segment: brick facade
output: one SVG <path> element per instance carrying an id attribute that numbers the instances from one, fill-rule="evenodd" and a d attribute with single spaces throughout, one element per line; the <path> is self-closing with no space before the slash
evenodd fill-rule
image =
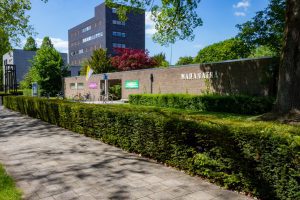
<path id="1" fill-rule="evenodd" d="M 229 61 L 217 63 L 201 64 L 196 64 L 183 66 L 164 68 L 157 68 L 141 70 L 126 71 L 122 72 L 108 73 L 109 82 L 111 86 L 115 80 L 121 80 L 122 86 L 122 99 L 128 99 L 129 94 L 142 94 L 147 93 L 160 94 L 170 93 L 199 94 L 208 92 L 212 92 L 222 94 L 240 94 L 264 96 L 274 96 L 275 81 L 274 76 L 270 76 L 268 72 L 278 64 L 273 58 L 262 58 L 260 59 L 246 59 Z M 77 94 L 81 93 L 83 95 L 90 92 L 93 99 L 97 100 L 100 94 L 100 90 L 104 87 L 103 82 L 103 74 L 97 74 L 91 76 L 87 82 L 84 76 L 65 78 L 64 84 L 66 97 L 71 98 Z M 126 89 L 124 83 L 129 80 L 139 80 L 139 89 Z M 71 84 L 75 83 L 83 83 L 83 88 L 71 89 Z M 88 85 L 92 83 L 97 83 L 97 89 L 90 89 Z M 151 75 L 153 77 L 153 81 L 151 84 Z"/>
<path id="2" fill-rule="evenodd" d="M 107 53 L 110 55 L 114 55 L 113 44 L 123 44 L 127 48 L 140 49 L 145 50 L 145 14 L 143 10 L 141 10 L 141 13 L 137 12 L 130 12 L 127 14 L 127 18 L 126 22 L 121 22 L 118 18 L 117 14 L 110 8 L 105 5 L 105 2 L 95 7 L 95 11 L 94 17 L 68 30 L 68 37 L 69 45 L 68 43 L 69 55 L 69 65 L 81 65 L 83 61 L 91 57 L 93 51 L 100 48 L 107 49 Z M 116 33 L 120 34 L 122 35 L 117 35 Z"/>

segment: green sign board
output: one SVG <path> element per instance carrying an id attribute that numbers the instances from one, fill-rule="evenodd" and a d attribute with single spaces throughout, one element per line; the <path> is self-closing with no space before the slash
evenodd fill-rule
<path id="1" fill-rule="evenodd" d="M 126 80 L 125 83 L 125 88 L 128 89 L 138 89 L 139 87 L 139 81 L 137 80 Z"/>

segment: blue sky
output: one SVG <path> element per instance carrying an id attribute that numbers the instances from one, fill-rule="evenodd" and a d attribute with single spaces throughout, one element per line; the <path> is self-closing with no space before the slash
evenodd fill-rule
<path id="1" fill-rule="evenodd" d="M 179 41 L 172 45 L 172 64 L 175 64 L 179 57 L 184 56 L 195 56 L 200 49 L 210 44 L 234 37 L 238 31 L 235 25 L 245 22 L 253 17 L 257 11 L 263 10 L 268 5 L 268 0 L 202 0 L 197 9 L 197 12 L 203 21 L 203 25 L 194 31 L 196 36 L 194 41 Z M 30 16 L 30 24 L 34 26 L 35 30 L 38 34 L 35 37 L 38 43 L 40 43 L 43 37 L 48 36 L 51 38 L 54 45 L 59 51 L 67 52 L 68 29 L 69 29 L 94 16 L 94 7 L 104 1 L 102 0 L 49 0 L 46 4 L 38 0 L 31 0 L 32 4 L 32 9 L 28 13 Z M 148 13 L 146 16 L 146 47 L 152 55 L 162 52 L 166 54 L 167 60 L 171 61 L 171 46 L 167 47 L 163 47 L 152 41 L 151 36 L 155 30 L 153 28 L 154 25 L 150 18 Z"/>

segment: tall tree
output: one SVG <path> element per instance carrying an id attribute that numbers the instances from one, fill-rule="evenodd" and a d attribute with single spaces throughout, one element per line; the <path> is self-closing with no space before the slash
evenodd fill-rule
<path id="1" fill-rule="evenodd" d="M 164 53 L 161 53 L 157 54 L 153 56 L 152 57 L 153 60 L 157 63 L 157 67 L 169 67 L 169 63 L 166 59 L 166 57 Z"/>
<path id="2" fill-rule="evenodd" d="M 85 75 L 86 74 L 87 66 L 90 66 L 93 70 L 95 74 L 111 72 L 116 71 L 116 69 L 111 65 L 110 58 L 107 54 L 107 51 L 104 49 L 101 48 L 94 50 L 92 55 L 88 60 L 84 61 L 83 66 L 80 73 L 81 75 Z"/>
<path id="3" fill-rule="evenodd" d="M 193 40 L 195 35 L 193 33 L 194 29 L 202 25 L 202 19 L 197 15 L 196 9 L 201 0 L 164 0 L 160 1 L 146 0 L 104 0 L 109 6 L 117 8 L 117 13 L 121 20 L 126 20 L 126 13 L 132 10 L 138 12 L 142 9 L 146 9 L 148 7 L 151 11 L 152 20 L 155 22 L 155 27 L 157 31 L 153 36 L 153 40 L 163 45 L 167 45 L 173 43 L 177 40 Z M 128 5 L 132 7 L 126 6 Z"/>
<path id="4" fill-rule="evenodd" d="M 47 35 L 45 38 L 44 36 L 41 46 L 41 48 L 49 47 L 50 48 L 54 48 L 51 40 Z"/>
<path id="5" fill-rule="evenodd" d="M 281 50 L 283 45 L 284 35 L 285 13 L 285 8 L 286 4 L 285 0 L 270 0 L 269 4 L 268 4 L 267 8 L 262 11 L 257 12 L 255 16 L 250 20 L 243 24 L 237 25 L 237 26 L 240 31 L 238 35 L 243 41 L 249 45 L 253 46 L 253 48 L 263 45 L 268 47 L 278 55 L 280 55 Z"/>
<path id="6" fill-rule="evenodd" d="M 0 27 L 0 63 L 1 61 L 0 68 L 1 68 L 0 71 L 0 91 L 4 90 L 3 89 L 3 65 L 2 67 L 3 61 L 3 55 L 9 51 L 11 49 L 8 36 Z"/>
<path id="7" fill-rule="evenodd" d="M 179 57 L 179 59 L 175 65 L 183 65 L 192 64 L 194 59 L 194 58 L 190 56 L 186 56 L 184 57 Z"/>
<path id="8" fill-rule="evenodd" d="M 27 38 L 26 44 L 24 45 L 23 50 L 30 51 L 35 51 L 37 50 L 37 46 L 36 42 L 33 37 L 29 36 L 31 37 Z"/>
<path id="9" fill-rule="evenodd" d="M 60 54 L 56 49 L 51 46 L 53 46 L 50 39 L 46 37 L 44 38 L 45 44 L 41 46 L 40 50 L 37 50 L 36 55 L 33 59 L 31 68 L 27 74 L 26 74 L 24 82 L 21 84 L 26 88 L 30 88 L 32 82 L 38 82 L 39 85 L 42 91 L 46 93 L 50 93 L 52 96 L 61 90 L 62 78 L 62 72 L 63 60 Z"/>
<path id="10" fill-rule="evenodd" d="M 297 112 L 299 115 L 300 111 L 300 94 L 299 90 L 300 82 L 300 0 L 286 0 L 286 10 L 284 38 L 284 44 L 281 59 L 281 64 L 279 70 L 278 92 L 277 97 L 275 111 L 282 113 Z"/>
<path id="11" fill-rule="evenodd" d="M 136 49 L 120 48 L 116 48 L 115 51 L 119 54 L 116 56 L 112 57 L 111 62 L 114 67 L 121 71 L 133 70 L 140 69 L 150 68 L 156 66 L 157 64 L 154 59 L 152 59 L 147 51 Z"/>
<path id="12" fill-rule="evenodd" d="M 248 57 L 250 53 L 250 48 L 241 40 L 236 38 L 232 38 L 232 39 L 225 40 L 208 46 L 200 50 L 194 60 L 195 64 L 196 63 L 219 62 L 220 61 L 244 58 Z"/>
<path id="13" fill-rule="evenodd" d="M 6 33 L 10 39 L 10 42 L 14 44 L 19 44 L 20 42 L 20 37 L 24 37 L 27 35 L 31 35 L 33 32 L 33 28 L 29 23 L 29 16 L 25 13 L 31 9 L 31 5 L 30 0 L 1 0 L 0 3 L 0 29 Z M 45 2 L 48 0 L 41 0 Z"/>

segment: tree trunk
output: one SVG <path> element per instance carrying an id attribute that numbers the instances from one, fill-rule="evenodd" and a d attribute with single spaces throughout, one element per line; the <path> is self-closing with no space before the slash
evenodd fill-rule
<path id="1" fill-rule="evenodd" d="M 275 108 L 275 112 L 278 112 L 282 114 L 288 113 L 292 111 L 296 110 L 300 111 L 300 0 L 286 0 L 286 14 L 285 37 L 283 49 L 281 57 L 281 62 L 279 70 L 278 90 L 276 103 Z"/>

